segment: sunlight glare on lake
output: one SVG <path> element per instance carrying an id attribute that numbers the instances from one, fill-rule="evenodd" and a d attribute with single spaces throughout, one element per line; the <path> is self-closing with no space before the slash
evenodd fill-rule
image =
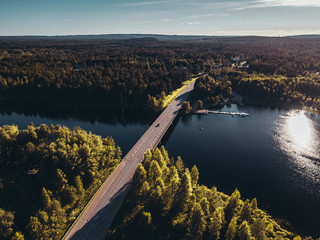
<path id="1" fill-rule="evenodd" d="M 287 121 L 287 130 L 291 138 L 291 140 L 296 151 L 301 152 L 305 150 L 310 151 L 312 151 L 312 142 L 313 140 L 311 130 L 310 122 L 306 115 L 305 115 L 303 111 L 299 111 L 301 112 L 291 112 Z"/>
<path id="2" fill-rule="evenodd" d="M 281 149 L 286 152 L 289 157 L 289 163 L 297 172 L 310 180 L 314 182 L 320 182 L 320 178 L 319 167 L 320 163 L 319 142 L 319 138 L 313 121 L 308 117 L 304 111 L 296 110 L 290 110 L 287 114 L 282 116 L 279 120 L 277 125 L 276 132 L 275 136 L 278 142 Z"/>

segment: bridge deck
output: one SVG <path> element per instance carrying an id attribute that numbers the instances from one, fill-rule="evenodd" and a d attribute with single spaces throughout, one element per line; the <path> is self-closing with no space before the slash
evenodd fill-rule
<path id="1" fill-rule="evenodd" d="M 129 189 L 131 180 L 137 166 L 143 159 L 144 153 L 149 149 L 156 147 L 165 133 L 172 123 L 180 109 L 182 104 L 194 87 L 194 82 L 191 82 L 162 113 L 144 134 L 129 152 L 118 166 L 102 185 L 95 195 L 87 205 L 80 215 L 70 228 L 63 238 L 64 240 L 74 239 L 78 240 L 82 239 L 85 240 L 89 239 L 104 240 L 108 230 L 121 205 L 124 200 Z"/>

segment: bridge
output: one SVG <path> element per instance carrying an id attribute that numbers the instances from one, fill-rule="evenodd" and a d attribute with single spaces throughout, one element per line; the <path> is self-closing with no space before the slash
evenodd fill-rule
<path id="1" fill-rule="evenodd" d="M 129 189 L 131 180 L 138 164 L 142 162 L 145 153 L 148 149 L 152 149 L 157 146 L 177 115 L 182 105 L 194 87 L 194 82 L 192 82 L 182 91 L 162 113 L 149 128 L 128 153 L 117 167 L 101 186 L 69 229 L 62 239 L 65 240 L 87 240 L 91 239 L 100 240 L 104 240 L 108 230 L 120 207 L 126 196 Z"/>

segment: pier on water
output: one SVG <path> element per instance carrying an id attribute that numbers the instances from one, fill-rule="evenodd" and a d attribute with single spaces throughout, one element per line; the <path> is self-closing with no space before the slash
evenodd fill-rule
<path id="1" fill-rule="evenodd" d="M 213 114 L 219 114 L 235 116 L 245 117 L 249 116 L 249 113 L 241 112 L 233 112 L 229 111 L 227 112 L 217 111 L 213 111 L 204 109 L 202 110 L 198 110 L 194 112 L 197 114 L 206 115 L 210 113 Z"/>

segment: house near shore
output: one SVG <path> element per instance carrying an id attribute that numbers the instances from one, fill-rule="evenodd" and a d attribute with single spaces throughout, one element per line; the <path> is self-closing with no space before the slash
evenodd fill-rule
<path id="1" fill-rule="evenodd" d="M 236 57 L 234 58 L 233 59 L 233 63 L 231 64 L 232 68 L 236 68 L 240 70 L 247 70 L 249 67 L 249 63 L 248 65 L 247 61 L 241 61 L 240 63 L 240 57 Z"/>
<path id="2" fill-rule="evenodd" d="M 238 67 L 240 69 L 248 69 L 249 67 L 249 63 L 248 65 L 246 61 L 244 61 L 240 63 Z"/>

